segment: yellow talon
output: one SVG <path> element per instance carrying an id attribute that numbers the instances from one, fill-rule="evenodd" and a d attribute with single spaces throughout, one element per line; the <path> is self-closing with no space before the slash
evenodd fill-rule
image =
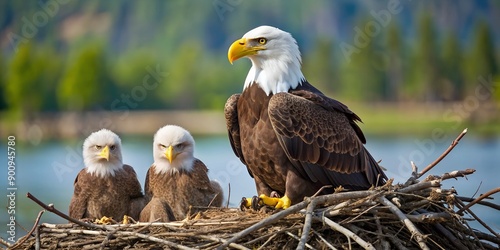
<path id="1" fill-rule="evenodd" d="M 279 198 L 271 197 L 268 196 L 264 194 L 261 194 L 259 197 L 264 204 L 268 206 L 272 206 L 273 207 L 277 205 L 279 201 Z"/>
<path id="2" fill-rule="evenodd" d="M 251 207 L 252 203 L 252 198 L 251 197 L 249 198 L 245 198 L 246 200 L 246 204 L 244 205 L 248 208 Z"/>
<path id="3" fill-rule="evenodd" d="M 112 221 L 112 217 L 108 217 L 104 216 L 100 219 L 95 219 L 95 223 L 98 224 L 102 224 L 104 225 L 111 224 L 113 220 Z"/>
<path id="4" fill-rule="evenodd" d="M 280 198 L 269 197 L 263 194 L 262 193 L 259 197 L 265 205 L 272 206 L 276 208 L 277 209 L 286 209 L 290 207 L 291 205 L 291 201 L 286 195 Z"/>
<path id="5" fill-rule="evenodd" d="M 291 205 L 291 201 L 286 195 L 284 196 L 283 197 L 279 199 L 278 204 L 274 207 L 277 209 L 286 209 L 290 207 Z"/>
<path id="6" fill-rule="evenodd" d="M 250 198 L 243 197 L 240 203 L 240 209 L 242 210 L 246 209 L 251 208 L 257 209 L 258 205 L 258 199 L 255 195 L 254 197 Z M 252 204 L 255 203 L 257 204 Z"/>
<path id="7" fill-rule="evenodd" d="M 250 208 L 252 205 L 252 198 L 250 198 L 244 197 L 242 201 L 242 205 L 246 207 L 246 208 Z"/>
<path id="8" fill-rule="evenodd" d="M 125 216 L 124 214 L 122 224 L 129 224 L 129 218 L 126 214 Z"/>

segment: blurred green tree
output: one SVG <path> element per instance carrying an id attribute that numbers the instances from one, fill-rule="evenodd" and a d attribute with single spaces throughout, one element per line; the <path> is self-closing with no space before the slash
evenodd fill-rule
<path id="1" fill-rule="evenodd" d="M 398 101 L 401 94 L 401 86 L 404 80 L 403 78 L 404 74 L 403 67 L 404 57 L 403 42 L 401 37 L 400 30 L 399 26 L 393 22 L 389 27 L 386 37 L 386 49 L 388 52 L 388 67 L 386 67 L 387 80 L 387 84 L 386 91 L 384 94 L 384 99 L 387 101 Z"/>
<path id="2" fill-rule="evenodd" d="M 155 79 L 156 75 L 151 75 L 156 69 L 157 66 L 161 68 L 162 72 L 166 68 L 164 60 L 160 60 L 156 58 L 153 51 L 147 48 L 146 48 L 123 52 L 121 56 L 115 59 L 115 63 L 112 64 L 112 77 L 118 89 L 114 95 L 115 99 L 122 100 L 122 95 L 127 95 L 133 98 L 132 94 L 136 97 L 133 103 L 126 108 L 139 109 L 157 109 L 162 107 L 162 101 L 159 96 L 154 94 L 155 90 L 162 84 L 164 84 L 164 79 Z M 138 93 L 140 88 L 141 94 Z"/>
<path id="3" fill-rule="evenodd" d="M 337 67 L 335 64 L 333 48 L 334 48 L 333 42 L 331 39 L 324 37 L 315 40 L 312 50 L 307 54 L 303 56 L 303 69 L 306 79 L 326 94 L 331 94 L 340 90 L 341 84 L 339 81 L 339 77 L 337 73 Z"/>
<path id="4" fill-rule="evenodd" d="M 169 74 L 164 83 L 160 85 L 159 89 L 156 93 L 163 102 L 165 108 L 174 108 L 183 109 L 194 108 L 193 105 L 196 100 L 196 96 L 194 96 L 193 87 L 197 82 L 203 81 L 203 76 L 205 71 L 203 65 L 203 59 L 206 54 L 202 53 L 203 49 L 200 43 L 193 41 L 189 41 L 184 43 L 178 48 L 177 52 L 172 54 L 169 58 L 167 69 Z"/>
<path id="5" fill-rule="evenodd" d="M 463 79 L 464 75 L 462 72 L 462 65 L 463 59 L 462 49 L 457 38 L 456 34 L 453 32 L 448 32 L 445 37 L 444 41 L 442 45 L 441 57 L 442 65 L 442 77 L 441 79 L 443 87 L 447 90 L 443 94 L 443 99 L 451 101 L 456 101 L 461 99 L 465 96 L 464 91 L 464 83 Z"/>
<path id="6" fill-rule="evenodd" d="M 1 50 L 0 51 L 0 111 L 6 110 L 7 108 L 7 104 L 6 100 L 7 96 L 6 89 L 6 74 L 8 71 L 5 64 L 3 54 Z"/>
<path id="7" fill-rule="evenodd" d="M 54 101 L 54 90 L 55 84 L 59 75 L 60 61 L 59 56 L 52 49 L 40 46 L 36 47 L 31 43 L 24 43 L 19 45 L 18 52 L 13 55 L 7 76 L 5 87 L 6 101 L 8 106 L 8 110 L 16 117 L 20 118 L 24 117 L 29 119 L 38 111 L 52 110 L 56 109 Z"/>
<path id="8" fill-rule="evenodd" d="M 478 83 L 478 78 L 482 77 L 486 79 L 495 79 L 499 73 L 498 65 L 495 56 L 495 51 L 492 38 L 490 31 L 490 28 L 486 22 L 480 21 L 476 26 L 476 31 L 470 54 L 466 64 L 467 71 L 466 92 L 470 94 L 474 94 L 474 89 Z M 489 86 L 490 88 L 494 81 L 489 81 Z"/>
<path id="9" fill-rule="evenodd" d="M 72 59 L 66 69 L 57 89 L 57 98 L 60 110 L 67 110 L 80 111 L 103 106 L 109 106 L 102 102 L 111 99 L 114 94 L 113 87 L 108 74 L 108 69 L 104 52 L 103 44 L 93 42 L 85 46 L 73 61 Z"/>
<path id="10" fill-rule="evenodd" d="M 440 101 L 440 92 L 444 91 L 442 87 L 439 83 L 438 78 L 440 71 L 440 64 L 437 51 L 436 36 L 436 32 L 434 28 L 433 20 L 427 12 L 422 11 L 419 18 L 417 32 L 418 32 L 418 36 L 416 40 L 416 51 L 414 73 L 413 75 L 416 82 L 416 88 L 414 93 L 418 96 L 420 100 L 429 101 Z"/>
<path id="11" fill-rule="evenodd" d="M 342 82 L 341 92 L 347 99 L 359 101 L 383 101 L 386 90 L 386 70 L 388 66 L 388 56 L 386 52 L 382 50 L 379 44 L 380 36 L 370 36 L 366 35 L 367 39 L 366 46 L 359 48 L 360 52 L 351 54 L 351 62 L 346 62 L 341 66 L 342 68 L 341 82 Z M 369 21 L 366 20 L 359 22 L 358 27 L 364 27 Z"/>

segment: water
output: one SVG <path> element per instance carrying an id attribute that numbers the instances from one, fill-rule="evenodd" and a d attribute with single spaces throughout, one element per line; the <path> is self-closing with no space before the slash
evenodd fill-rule
<path id="1" fill-rule="evenodd" d="M 15 214 L 18 225 L 16 238 L 25 234 L 21 227 L 29 230 L 41 208 L 25 196 L 28 191 L 47 204 L 52 203 L 58 209 L 66 214 L 73 189 L 73 182 L 78 172 L 83 166 L 81 155 L 81 146 L 84 141 L 50 141 L 35 145 L 16 145 L 16 203 Z M 445 188 L 455 187 L 460 196 L 478 196 L 482 193 L 499 186 L 497 179 L 500 175 L 500 137 L 484 139 L 467 135 L 449 155 L 428 174 L 440 174 L 451 171 L 472 168 L 477 170 L 476 174 L 457 180 L 448 180 L 443 183 Z M 377 160 L 382 160 L 381 165 L 387 169 L 387 175 L 397 182 L 403 182 L 411 175 L 410 160 L 414 161 L 417 165 L 421 169 L 438 157 L 449 145 L 456 135 L 449 135 L 442 138 L 424 138 L 396 137 L 392 138 L 368 136 L 367 148 Z M 210 178 L 217 179 L 223 187 L 226 201 L 230 189 L 229 206 L 237 206 L 242 197 L 248 197 L 256 194 L 254 182 L 243 165 L 233 153 L 227 137 L 215 137 L 196 137 L 195 156 L 203 161 L 208 166 Z M 124 162 L 134 167 L 138 175 L 139 180 L 144 186 L 145 175 L 152 162 L 152 138 L 122 137 Z M 2 189 L 5 196 L 1 199 L 0 222 L 0 236 L 5 239 L 7 235 L 8 212 L 7 183 L 7 159 L 2 156 L 0 163 L 3 167 L 0 176 Z M 475 212 L 495 230 L 500 231 L 500 212 L 481 206 L 475 206 Z M 57 223 L 66 223 L 63 219 L 46 211 L 40 222 Z M 0 151 L 7 155 L 7 142 L 3 139 Z M 496 193 L 494 202 L 499 204 L 500 195 Z"/>

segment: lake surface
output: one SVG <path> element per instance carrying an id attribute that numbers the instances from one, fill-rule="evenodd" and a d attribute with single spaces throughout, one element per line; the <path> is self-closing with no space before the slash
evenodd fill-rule
<path id="1" fill-rule="evenodd" d="M 58 209 L 66 213 L 73 190 L 74 179 L 83 166 L 81 155 L 83 139 L 79 141 L 43 141 L 37 145 L 27 144 L 16 145 L 16 202 L 17 238 L 25 234 L 21 226 L 29 231 L 41 207 L 25 197 L 28 191 L 47 204 L 52 203 Z M 450 171 L 471 168 L 477 169 L 476 173 L 464 179 L 443 181 L 444 188 L 454 187 L 460 196 L 477 196 L 500 185 L 500 137 L 480 138 L 473 135 L 466 135 L 452 152 L 428 174 L 439 175 Z M 405 137 L 381 137 L 367 136 L 368 142 L 366 146 L 376 160 L 382 160 L 381 165 L 387 169 L 387 175 L 397 182 L 405 182 L 411 173 L 410 160 L 414 161 L 420 170 L 437 158 L 450 144 L 459 132 L 443 135 L 417 138 Z M 227 137 L 223 136 L 198 137 L 196 139 L 195 156 L 203 161 L 210 168 L 209 177 L 219 180 L 224 190 L 225 200 L 228 200 L 229 184 L 231 193 L 229 200 L 229 206 L 237 206 L 243 196 L 249 197 L 256 194 L 254 182 L 241 162 L 234 156 Z M 124 163 L 135 167 L 140 183 L 144 185 L 145 175 L 152 162 L 152 138 L 122 137 Z M 9 214 L 7 208 L 7 159 L 2 155 L 0 162 L 2 169 L 0 173 L 1 187 L 5 196 L 0 201 L 0 236 L 5 239 Z M 475 212 L 495 230 L 500 231 L 500 212 L 481 206 L 474 206 Z M 42 222 L 57 223 L 65 223 L 64 219 L 47 212 L 42 217 Z M 0 152 L 7 156 L 7 138 L 3 138 Z M 495 194 L 493 202 L 500 205 L 500 194 Z M 475 228 L 483 229 L 473 224 Z"/>

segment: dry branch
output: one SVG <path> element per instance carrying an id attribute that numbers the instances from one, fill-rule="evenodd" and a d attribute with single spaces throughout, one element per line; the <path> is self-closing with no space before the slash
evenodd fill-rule
<path id="1" fill-rule="evenodd" d="M 306 212 L 306 213 L 302 235 L 298 244 L 297 249 L 304 249 L 305 245 L 308 240 L 309 236 L 309 233 L 311 229 L 313 217 L 314 210 L 316 206 L 316 200 L 312 200 L 307 207 Z"/>
<path id="2" fill-rule="evenodd" d="M 425 249 L 423 250 L 429 249 L 425 242 L 425 238 L 418 229 L 407 217 L 407 216 L 385 197 L 380 197 L 379 200 L 381 203 L 389 207 L 389 210 L 393 213 L 405 224 L 408 229 L 416 239 L 421 249 Z"/>
<path id="3" fill-rule="evenodd" d="M 37 227 L 41 217 L 45 210 L 41 210 L 38 214 L 36 218 L 35 222 L 31 230 L 23 237 L 17 241 L 15 245 L 11 246 L 12 249 L 16 249 L 16 248 L 24 243 L 35 231 Z"/>
<path id="4" fill-rule="evenodd" d="M 323 216 L 319 217 L 320 216 L 315 216 L 314 218 L 328 225 L 333 229 L 343 234 L 347 237 L 354 240 L 356 242 L 362 247 L 365 249 L 374 250 L 376 249 L 369 243 L 365 241 L 354 233 L 349 230 L 346 228 Z"/>
<path id="5" fill-rule="evenodd" d="M 447 150 L 442 153 L 435 161 L 430 164 L 420 172 L 418 173 L 418 177 L 421 177 L 435 166 L 443 159 L 447 156 L 450 151 L 454 148 L 465 135 L 466 134 L 468 129 L 467 128 L 463 130 L 458 136 L 450 145 L 447 149 Z"/>
<path id="6" fill-rule="evenodd" d="M 493 194 L 500 192 L 500 187 L 493 189 L 487 192 L 471 202 L 456 212 L 458 214 L 462 214 L 463 212 L 464 211 L 468 209 L 473 205 L 482 200 L 488 197 Z"/>

